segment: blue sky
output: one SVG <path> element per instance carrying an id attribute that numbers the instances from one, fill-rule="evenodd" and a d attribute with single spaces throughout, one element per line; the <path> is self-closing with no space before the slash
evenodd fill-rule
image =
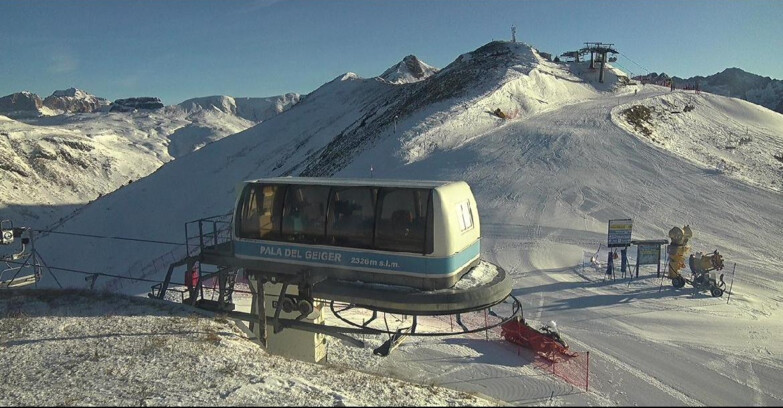
<path id="1" fill-rule="evenodd" d="M 363 77 L 374 77 L 410 53 L 441 69 L 460 55 L 495 39 L 510 40 L 512 24 L 517 27 L 517 39 L 553 55 L 581 47 L 588 40 L 614 44 L 619 53 L 617 65 L 633 73 L 662 72 L 683 77 L 714 74 L 732 66 L 764 76 L 783 80 L 782 1 L 737 0 L 601 1 L 583 0 L 471 1 L 421 0 L 287 1 L 126 1 L 0 1 L 0 96 L 27 89 L 44 97 L 59 89 L 75 87 L 112 100 L 132 96 L 158 96 L 168 106 L 192 97 L 213 95 L 268 96 L 290 92 L 307 93 L 345 72 L 354 72 Z"/>

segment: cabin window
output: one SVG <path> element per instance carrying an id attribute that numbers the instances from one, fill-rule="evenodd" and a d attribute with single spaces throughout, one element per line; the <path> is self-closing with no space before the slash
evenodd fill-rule
<path id="1" fill-rule="evenodd" d="M 260 216 L 258 202 L 258 190 L 257 186 L 250 185 L 245 189 L 240 207 L 240 217 L 239 230 L 237 235 L 242 238 L 247 238 L 256 239 L 260 238 L 259 223 Z"/>
<path id="2" fill-rule="evenodd" d="M 261 191 L 260 196 L 261 207 L 259 223 L 260 223 L 260 233 L 261 239 L 267 239 L 274 240 L 280 238 L 280 228 L 284 186 L 274 185 L 265 185 L 262 187 L 259 186 Z"/>
<path id="3" fill-rule="evenodd" d="M 385 188 L 380 190 L 379 201 L 379 214 L 376 228 L 375 243 L 377 249 L 385 250 L 424 253 L 427 224 L 427 210 L 429 205 L 430 191 L 426 189 Z"/>
<path id="4" fill-rule="evenodd" d="M 459 223 L 460 231 L 463 232 L 473 228 L 473 216 L 471 207 L 469 201 L 465 201 L 457 205 L 457 218 Z"/>
<path id="5" fill-rule="evenodd" d="M 333 245 L 360 248 L 371 248 L 373 243 L 373 233 L 375 217 L 375 204 L 377 192 L 377 188 L 367 187 L 351 187 L 349 188 L 334 188 L 330 199 L 327 232 L 328 242 Z"/>
<path id="6" fill-rule="evenodd" d="M 276 185 L 249 185 L 245 190 L 240 206 L 240 217 L 239 229 L 236 234 L 241 238 L 258 239 L 279 239 L 280 235 L 280 223 L 282 202 L 284 187 Z"/>
<path id="7" fill-rule="evenodd" d="M 326 186 L 308 185 L 289 185 L 286 191 L 282 214 L 282 236 L 285 241 L 309 244 L 319 244 L 324 243 L 325 225 L 327 202 L 330 188 Z"/>

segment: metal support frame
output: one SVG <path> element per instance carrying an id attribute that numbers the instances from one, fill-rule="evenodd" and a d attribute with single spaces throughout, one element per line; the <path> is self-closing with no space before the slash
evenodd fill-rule
<path id="1" fill-rule="evenodd" d="M 14 267 L 10 267 L 0 272 L 0 279 L 1 279 L 4 272 L 15 271 L 10 280 L 1 280 L 0 281 L 0 288 L 20 287 L 38 283 L 42 276 L 44 269 L 49 270 L 51 276 L 55 281 L 59 288 L 63 288 L 56 276 L 52 274 L 43 258 L 36 250 L 33 230 L 27 227 L 13 227 L 13 223 L 9 220 L 1 220 L 0 225 L 11 225 L 10 229 L 0 227 L 0 232 L 3 236 L 2 241 L 3 246 L 13 243 L 15 238 L 21 238 L 21 251 L 8 256 L 3 256 L 0 261 L 4 261 L 8 264 L 13 263 L 20 266 Z M 32 274 L 19 276 L 25 268 L 32 268 Z M 24 257 L 24 261 L 20 263 L 16 261 Z M 30 246 L 28 251 L 26 246 L 28 242 Z M 28 237 L 21 237 L 26 233 Z"/>

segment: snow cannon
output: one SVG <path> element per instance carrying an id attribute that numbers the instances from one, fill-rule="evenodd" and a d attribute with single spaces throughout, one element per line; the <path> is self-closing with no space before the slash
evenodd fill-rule
<path id="1" fill-rule="evenodd" d="M 715 270 L 722 270 L 724 266 L 723 258 L 716 249 L 712 254 L 706 255 L 701 252 L 691 255 L 689 259 L 689 265 L 693 274 L 699 274 L 709 272 Z"/>
<path id="2" fill-rule="evenodd" d="M 682 278 L 685 282 L 690 283 L 696 290 L 709 290 L 713 297 L 719 297 L 723 295 L 726 285 L 723 279 L 723 273 L 719 277 L 714 271 L 722 270 L 724 266 L 722 257 L 716 249 L 712 254 L 706 255 L 700 252 L 696 254 L 691 254 L 689 258 L 689 264 L 692 274 L 692 280 Z"/>
<path id="3" fill-rule="evenodd" d="M 668 275 L 675 287 L 680 287 L 684 286 L 684 281 L 679 271 L 685 267 L 684 258 L 686 253 L 690 248 L 687 244 L 692 235 L 692 231 L 688 225 L 682 228 L 674 227 L 668 232 L 671 242 L 667 249 L 669 257 Z M 681 281 L 682 285 L 678 286 Z"/>

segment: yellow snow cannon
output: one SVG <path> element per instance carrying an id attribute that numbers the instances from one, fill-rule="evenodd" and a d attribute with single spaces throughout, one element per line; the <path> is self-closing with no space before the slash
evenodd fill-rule
<path id="1" fill-rule="evenodd" d="M 669 235 L 671 242 L 667 249 L 669 257 L 668 275 L 675 287 L 681 287 L 685 284 L 683 280 L 681 286 L 676 286 L 681 282 L 682 277 L 679 271 L 685 267 L 684 259 L 686 252 L 688 252 L 690 248 L 687 244 L 692 235 L 692 231 L 687 224 L 684 228 L 674 227 L 669 231 Z"/>

